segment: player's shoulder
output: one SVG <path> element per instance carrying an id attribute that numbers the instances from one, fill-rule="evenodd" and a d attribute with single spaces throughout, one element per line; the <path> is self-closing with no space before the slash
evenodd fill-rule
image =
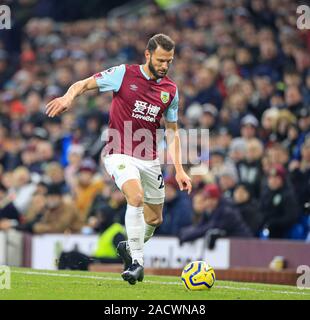
<path id="1" fill-rule="evenodd" d="M 138 64 L 124 64 L 124 65 L 126 69 L 126 71 L 137 72 L 139 71 L 140 65 Z"/>
<path id="2" fill-rule="evenodd" d="M 112 76 L 120 74 L 125 72 L 126 68 L 124 64 L 120 64 L 122 65 L 118 65 L 110 67 L 102 71 L 95 74 L 94 75 L 95 79 L 100 78 L 107 76 Z"/>

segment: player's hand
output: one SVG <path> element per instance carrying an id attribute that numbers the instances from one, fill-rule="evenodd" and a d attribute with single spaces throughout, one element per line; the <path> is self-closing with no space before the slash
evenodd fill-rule
<path id="1" fill-rule="evenodd" d="M 181 191 L 186 190 L 188 191 L 188 194 L 190 194 L 192 190 L 192 186 L 191 179 L 183 170 L 183 172 L 177 173 L 175 177 Z"/>
<path id="2" fill-rule="evenodd" d="M 46 107 L 46 113 L 48 117 L 54 117 L 59 115 L 66 111 L 71 107 L 72 101 L 73 100 L 71 100 L 65 96 L 61 96 L 63 97 L 56 98 L 49 102 Z"/>

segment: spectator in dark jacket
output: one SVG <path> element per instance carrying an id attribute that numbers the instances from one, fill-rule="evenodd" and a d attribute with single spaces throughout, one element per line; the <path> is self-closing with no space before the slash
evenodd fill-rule
<path id="1" fill-rule="evenodd" d="M 94 216 L 97 209 L 104 207 L 107 211 L 112 212 L 114 217 L 114 221 L 118 222 L 123 225 L 125 224 L 125 220 L 126 206 L 127 205 L 125 197 L 123 193 L 118 189 L 116 185 L 107 184 L 101 193 L 96 196 L 92 204 L 91 208 L 89 212 L 88 223 L 91 224 Z"/>
<path id="2" fill-rule="evenodd" d="M 302 147 L 301 152 L 302 157 L 301 161 L 295 160 L 291 162 L 290 166 L 291 176 L 297 198 L 302 209 L 304 208 L 306 203 L 310 201 L 310 136 L 305 142 Z"/>
<path id="3" fill-rule="evenodd" d="M 264 229 L 269 230 L 269 237 L 274 238 L 283 238 L 296 221 L 298 216 L 298 203 L 294 191 L 285 180 L 286 176 L 286 170 L 282 165 L 276 164 L 270 168 L 269 173 L 268 171 L 267 185 L 262 192 L 260 202 L 261 206 L 261 210 L 264 214 Z"/>
<path id="4" fill-rule="evenodd" d="M 185 228 L 183 228 L 179 234 L 179 238 L 181 242 L 192 241 L 205 236 L 209 233 L 216 231 L 219 236 L 236 237 L 250 237 L 252 234 L 248 226 L 244 222 L 238 209 L 234 208 L 231 201 L 222 198 L 219 187 L 215 184 L 209 184 L 204 188 L 205 204 L 205 212 L 203 220 L 198 225 Z"/>
<path id="5" fill-rule="evenodd" d="M 263 153 L 263 145 L 258 139 L 254 138 L 246 141 L 246 154 L 245 159 L 238 162 L 237 164 L 237 168 L 240 181 L 248 184 L 254 197 L 258 199 L 261 187 L 261 183 L 262 171 L 261 161 Z"/>
<path id="6" fill-rule="evenodd" d="M 257 201 L 252 198 L 251 188 L 248 184 L 244 183 L 239 183 L 236 187 L 233 194 L 234 202 L 236 206 L 239 210 L 244 221 L 248 226 L 251 230 L 254 235 L 256 235 L 261 227 L 263 220 L 263 216 L 259 209 L 259 205 Z"/>
<path id="7" fill-rule="evenodd" d="M 163 210 L 163 222 L 157 230 L 157 234 L 168 235 L 177 235 L 181 228 L 186 226 L 191 225 L 193 213 L 190 199 L 188 195 L 178 191 L 178 186 L 174 178 L 170 178 L 165 181 L 165 190 L 166 198 Z"/>
<path id="8" fill-rule="evenodd" d="M 216 75 L 214 71 L 211 69 L 200 69 L 196 76 L 196 82 L 197 92 L 194 98 L 193 97 L 193 101 L 201 103 L 199 104 L 210 103 L 214 105 L 219 109 L 221 108 L 222 104 L 222 98 L 220 93 L 216 85 L 215 80 Z"/>
<path id="9" fill-rule="evenodd" d="M 7 191 L 6 187 L 4 186 L 0 183 L 0 230 L 6 230 L 12 227 L 13 226 L 18 224 L 19 216 L 19 214 L 12 201 L 12 200 L 8 194 Z"/>

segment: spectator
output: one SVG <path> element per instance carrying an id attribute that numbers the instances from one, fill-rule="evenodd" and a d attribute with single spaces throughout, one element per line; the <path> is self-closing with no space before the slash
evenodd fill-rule
<path id="1" fill-rule="evenodd" d="M 66 182 L 64 176 L 64 171 L 62 167 L 59 163 L 55 162 L 50 162 L 45 168 L 45 174 L 47 179 L 50 184 L 53 184 L 58 185 L 62 193 L 62 194 L 69 193 L 69 187 Z"/>
<path id="2" fill-rule="evenodd" d="M 263 215 L 260 211 L 258 202 L 252 198 L 251 191 L 251 187 L 245 183 L 239 183 L 236 187 L 234 191 L 233 198 L 237 208 L 240 212 L 241 215 L 244 221 L 250 229 L 253 235 L 258 235 L 259 230 L 262 226 L 263 219 Z"/>
<path id="3" fill-rule="evenodd" d="M 174 178 L 169 178 L 165 180 L 165 192 L 166 196 L 163 211 L 163 223 L 157 229 L 155 233 L 163 235 L 177 235 L 181 228 L 187 226 L 191 224 L 193 214 L 190 199 L 187 194 L 184 194 L 178 191 L 178 187 L 177 183 Z"/>
<path id="4" fill-rule="evenodd" d="M 296 115 L 299 113 L 303 106 L 302 95 L 300 90 L 297 85 L 292 85 L 287 88 L 285 92 L 285 99 L 286 105 L 289 111 Z"/>
<path id="5" fill-rule="evenodd" d="M 80 217 L 82 221 L 86 222 L 87 217 L 89 213 L 89 210 L 93 201 L 97 194 L 101 192 L 104 186 L 104 184 L 101 179 L 97 179 L 94 177 L 96 172 L 96 166 L 94 162 L 90 159 L 85 159 L 81 164 L 78 172 L 77 183 L 72 190 L 76 205 L 79 211 Z"/>
<path id="6" fill-rule="evenodd" d="M 261 161 L 263 154 L 263 147 L 261 142 L 257 138 L 253 138 L 246 143 L 246 153 L 245 160 L 239 161 L 237 165 L 238 174 L 240 181 L 248 184 L 251 192 L 256 199 L 258 199 L 260 194 L 261 186 L 262 169 L 261 165 Z"/>
<path id="7" fill-rule="evenodd" d="M 262 141 L 265 145 L 267 145 L 277 139 L 275 134 L 277 121 L 279 113 L 279 109 L 272 107 L 272 108 L 265 110 L 262 116 L 262 127 L 259 135 Z"/>
<path id="8" fill-rule="evenodd" d="M 222 104 L 222 99 L 219 91 L 216 86 L 215 81 L 216 76 L 215 72 L 211 69 L 207 69 L 203 68 L 197 72 L 195 80 L 197 88 L 197 92 L 195 96 L 193 97 L 192 101 L 199 102 L 200 104 L 209 103 L 214 105 L 219 109 L 221 108 Z"/>
<path id="9" fill-rule="evenodd" d="M 296 117 L 289 111 L 285 109 L 284 110 L 280 110 L 278 116 L 276 127 L 276 132 L 277 136 L 276 140 L 280 142 L 283 142 L 287 137 L 288 129 L 289 125 L 297 123 L 296 122 Z"/>
<path id="10" fill-rule="evenodd" d="M 0 183 L 0 230 L 5 230 L 10 228 L 18 224 L 18 223 L 20 216 L 12 201 L 12 200 L 8 194 L 7 191 L 6 187 L 4 186 Z"/>
<path id="11" fill-rule="evenodd" d="M 271 106 L 270 100 L 274 92 L 274 84 L 271 79 L 270 76 L 266 75 L 261 75 L 257 74 L 254 78 L 255 87 L 257 91 L 258 96 L 256 100 L 252 105 L 250 110 L 256 118 L 260 121 L 263 114 L 265 110 L 269 109 Z"/>
<path id="12" fill-rule="evenodd" d="M 299 131 L 298 126 L 294 124 L 289 124 L 287 130 L 287 134 L 285 139 L 282 143 L 282 145 L 289 153 L 291 159 L 295 156 L 293 156 L 297 151 L 298 153 L 298 149 Z"/>
<path id="13" fill-rule="evenodd" d="M 104 207 L 108 210 L 113 212 L 114 220 L 124 225 L 125 223 L 125 215 L 127 203 L 126 203 L 124 194 L 120 191 L 116 185 L 112 185 L 110 184 L 106 184 L 102 191 L 102 193 L 97 195 L 94 200 L 89 211 L 88 221 L 91 221 L 93 216 L 94 216 L 95 212 L 98 207 Z"/>
<path id="14" fill-rule="evenodd" d="M 291 187 L 286 180 L 286 172 L 284 167 L 278 164 L 271 167 L 268 173 L 267 184 L 262 192 L 260 202 L 260 208 L 264 215 L 264 229 L 268 230 L 270 238 L 283 238 L 297 220 L 299 212 L 299 209 L 295 194 Z"/>
<path id="15" fill-rule="evenodd" d="M 241 121 L 241 136 L 244 140 L 248 141 L 247 140 L 255 138 L 256 134 L 256 131 L 259 124 L 258 121 L 253 115 L 249 114 L 250 115 L 246 115 Z"/>
<path id="16" fill-rule="evenodd" d="M 94 218 L 97 221 L 93 221 L 94 230 L 100 234 L 100 238 L 98 242 L 97 247 L 94 253 L 94 257 L 99 259 L 103 262 L 107 262 L 107 259 L 112 260 L 108 262 L 121 262 L 120 261 L 116 249 L 119 242 L 125 240 L 125 230 L 123 226 L 117 222 L 115 222 L 114 210 L 105 206 L 100 206 L 95 209 Z"/>
<path id="17" fill-rule="evenodd" d="M 210 162 L 209 160 L 210 169 L 211 173 L 215 176 L 218 176 L 219 173 L 225 165 L 225 153 L 223 149 L 217 148 L 215 148 L 210 151 Z"/>
<path id="18" fill-rule="evenodd" d="M 76 208 L 72 203 L 68 203 L 63 200 L 63 198 L 60 187 L 57 185 L 49 185 L 47 194 L 46 205 L 42 213 L 42 218 L 37 222 L 33 224 L 32 228 L 32 232 L 37 234 L 46 233 L 72 233 L 79 232 L 81 227 L 81 222 L 80 217 Z"/>
<path id="19" fill-rule="evenodd" d="M 37 145 L 36 150 L 36 152 L 38 156 L 38 162 L 41 167 L 41 173 L 43 170 L 43 168 L 46 164 L 55 160 L 55 154 L 53 146 L 49 141 L 42 141 Z"/>
<path id="20" fill-rule="evenodd" d="M 223 167 L 219 174 L 219 184 L 222 194 L 223 197 L 228 199 L 232 199 L 234 190 L 239 180 L 237 171 L 235 167 L 230 165 L 226 165 L 228 166 Z"/>
<path id="21" fill-rule="evenodd" d="M 232 136 L 228 129 L 224 127 L 222 127 L 218 129 L 217 136 L 217 144 L 220 149 L 224 150 L 226 156 L 228 153 L 229 147 L 231 144 L 232 140 Z"/>
<path id="22" fill-rule="evenodd" d="M 25 104 L 27 112 L 27 115 L 25 120 L 29 123 L 33 124 L 34 127 L 42 127 L 45 119 L 44 113 L 42 111 L 42 106 L 43 108 L 42 102 L 42 98 L 39 92 L 35 91 L 30 91 L 27 96 L 26 99 Z"/>
<path id="23" fill-rule="evenodd" d="M 289 161 L 289 157 L 288 150 L 282 145 L 278 143 L 276 143 L 271 147 L 266 150 L 263 158 L 262 161 L 263 168 L 264 174 L 268 175 L 269 168 L 277 164 L 281 164 L 286 168 Z"/>
<path id="24" fill-rule="evenodd" d="M 301 148 L 306 138 L 310 133 L 310 112 L 309 108 L 304 108 L 300 110 L 298 122 L 299 135 L 296 148 L 294 151 L 293 155 L 293 159 L 295 159 L 299 160 L 301 157 Z"/>
<path id="25" fill-rule="evenodd" d="M 32 196 L 36 189 L 36 184 L 31 181 L 31 177 L 29 172 L 26 167 L 19 167 L 14 170 L 12 178 L 12 186 L 9 190 L 9 195 L 14 199 L 13 203 L 16 208 L 21 215 L 25 214 L 28 209 Z"/>
<path id="26" fill-rule="evenodd" d="M 208 129 L 211 130 L 215 128 L 217 119 L 218 112 L 215 106 L 207 103 L 207 104 L 202 105 L 202 108 L 203 112 L 199 120 L 199 127 L 204 129 Z"/>
<path id="27" fill-rule="evenodd" d="M 245 140 L 239 137 L 232 140 L 229 149 L 229 158 L 236 164 L 244 159 L 245 159 L 246 151 L 246 145 Z"/>
<path id="28" fill-rule="evenodd" d="M 291 172 L 291 176 L 295 191 L 300 207 L 304 210 L 306 204 L 310 199 L 310 138 L 308 138 L 303 145 L 301 152 L 302 156 L 301 161 L 296 160 L 291 162 L 289 168 Z"/>
<path id="29" fill-rule="evenodd" d="M 204 188 L 205 204 L 205 214 L 202 222 L 195 226 L 190 226 L 182 229 L 179 234 L 179 238 L 181 242 L 191 241 L 206 236 L 208 232 L 215 234 L 215 229 L 218 229 L 217 234 L 220 236 L 235 237 L 233 236 L 242 237 L 248 237 L 252 235 L 250 230 L 243 220 L 238 210 L 232 206 L 231 202 L 221 197 L 220 191 L 217 185 L 213 184 L 209 184 Z"/>
<path id="30" fill-rule="evenodd" d="M 227 124 L 229 129 L 232 133 L 234 137 L 238 137 L 239 136 L 241 120 L 246 116 L 248 110 L 247 109 L 247 99 L 245 95 L 241 92 L 235 92 L 228 97 L 228 105 L 230 115 L 229 118 L 228 124 Z"/>
<path id="31" fill-rule="evenodd" d="M 81 162 L 83 158 L 84 153 L 84 149 L 82 145 L 74 144 L 69 147 L 68 154 L 68 162 L 69 162 L 66 168 L 65 169 L 65 179 L 67 182 L 70 188 L 72 188 L 76 182 L 76 176 L 81 165 Z"/>
<path id="32" fill-rule="evenodd" d="M 46 205 L 46 198 L 47 190 L 44 194 L 40 193 L 40 188 L 37 188 L 36 193 L 33 195 L 29 208 L 24 216 L 22 217 L 21 222 L 16 228 L 17 230 L 32 233 L 33 231 L 33 226 L 37 223 L 41 221 Z"/>
<path id="33" fill-rule="evenodd" d="M 191 178 L 192 180 L 192 193 L 189 195 L 193 198 L 195 195 L 195 194 L 200 192 L 201 191 L 208 180 L 214 181 L 213 176 L 211 173 L 207 174 L 207 175 L 200 171 L 202 166 L 204 168 L 206 173 L 208 170 L 208 166 L 207 166 L 203 164 L 200 165 L 196 167 L 192 167 L 193 170 L 197 169 L 198 170 L 201 172 L 197 172 L 194 176 L 193 174 Z"/>

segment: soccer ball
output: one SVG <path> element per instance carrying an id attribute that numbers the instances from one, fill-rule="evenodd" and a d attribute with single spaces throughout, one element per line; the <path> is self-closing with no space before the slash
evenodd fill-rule
<path id="1" fill-rule="evenodd" d="M 183 283 L 185 287 L 189 290 L 208 290 L 214 285 L 215 281 L 215 274 L 214 270 L 207 262 L 203 261 L 195 261 L 186 265 L 183 270 L 181 277 Z"/>

